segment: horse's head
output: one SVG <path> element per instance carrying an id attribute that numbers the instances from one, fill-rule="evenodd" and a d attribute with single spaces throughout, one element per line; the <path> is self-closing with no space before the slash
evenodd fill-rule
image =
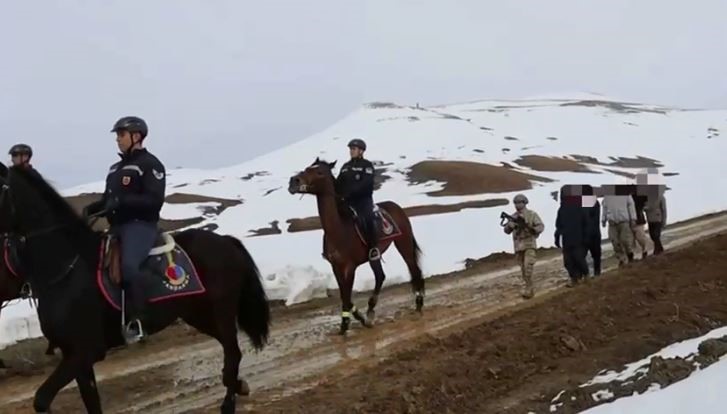
<path id="1" fill-rule="evenodd" d="M 295 175 L 290 178 L 288 191 L 292 194 L 300 193 L 305 194 L 332 194 L 335 192 L 334 179 L 332 172 L 335 166 L 336 161 L 329 163 L 323 160 L 317 158 L 311 165 L 301 172 Z"/>
<path id="2" fill-rule="evenodd" d="M 84 228 L 89 229 L 85 222 L 56 190 L 38 174 L 24 168 L 14 167 L 7 168 L 0 162 L 0 230 L 10 227 L 21 236 L 27 233 L 34 233 L 49 227 L 78 228 Z"/>

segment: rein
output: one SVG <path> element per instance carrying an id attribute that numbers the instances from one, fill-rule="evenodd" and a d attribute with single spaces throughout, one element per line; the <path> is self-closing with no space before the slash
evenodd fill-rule
<path id="1" fill-rule="evenodd" d="M 69 224 L 65 223 L 57 224 L 21 235 L 16 235 L 17 240 L 24 245 L 28 240 L 52 233 L 67 227 Z M 58 274 L 50 279 L 46 285 L 53 286 L 64 280 L 74 269 L 80 258 L 80 253 L 77 253 L 67 266 Z M 0 189 L 0 206 L 2 206 L 6 198 L 13 198 L 10 187 L 4 180 Z M 21 295 L 21 299 L 30 298 L 35 298 L 30 280 L 27 280 L 21 289 Z M 90 223 L 91 227 L 101 217 L 107 213 L 103 210 L 87 216 L 86 219 L 91 219 Z M 13 219 L 16 215 L 14 204 L 10 203 L 11 216 Z M 1 235 L 6 238 L 13 236 L 12 232 Z M 0 309 L 8 305 L 4 304 L 0 306 Z"/>

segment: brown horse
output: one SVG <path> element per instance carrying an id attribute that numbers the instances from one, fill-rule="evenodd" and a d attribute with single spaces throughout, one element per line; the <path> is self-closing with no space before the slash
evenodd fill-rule
<path id="1" fill-rule="evenodd" d="M 371 327 L 375 316 L 375 308 L 385 277 L 380 260 L 370 262 L 375 278 L 375 286 L 368 303 L 367 319 L 363 317 L 360 312 L 352 303 L 352 293 L 356 269 L 360 265 L 368 261 L 368 248 L 360 236 L 350 210 L 340 202 L 335 190 L 335 180 L 332 172 L 336 162 L 328 163 L 317 158 L 312 165 L 290 179 L 289 193 L 312 194 L 316 196 L 319 216 L 324 233 L 324 255 L 331 265 L 338 284 L 342 305 L 342 318 L 340 334 L 345 334 L 349 327 L 352 315 L 366 327 Z M 378 202 L 379 208 L 386 211 L 399 231 L 395 237 L 387 237 L 381 238 L 378 246 L 382 255 L 393 242 L 407 265 L 411 279 L 411 284 L 415 295 L 416 311 L 421 312 L 424 302 L 425 284 L 419 264 L 420 250 L 414 237 L 411 224 L 403 209 L 393 201 Z"/>

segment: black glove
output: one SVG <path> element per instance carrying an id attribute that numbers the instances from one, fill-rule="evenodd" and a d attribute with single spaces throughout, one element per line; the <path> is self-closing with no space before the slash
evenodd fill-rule
<path id="1" fill-rule="evenodd" d="M 106 202 L 104 207 L 104 211 L 108 214 L 112 213 L 120 207 L 120 200 L 118 196 L 112 196 L 114 197 L 109 197 Z"/>
<path id="2" fill-rule="evenodd" d="M 560 242 L 560 238 L 559 236 L 555 236 L 555 245 L 557 248 L 561 248 Z"/>

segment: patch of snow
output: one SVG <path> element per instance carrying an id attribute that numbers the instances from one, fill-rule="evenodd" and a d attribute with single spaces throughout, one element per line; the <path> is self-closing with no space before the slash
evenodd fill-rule
<path id="1" fill-rule="evenodd" d="M 702 336 L 675 343 L 668 346 L 659 351 L 640 360 L 629 364 L 622 370 L 618 372 L 610 371 L 599 375 L 580 386 L 585 387 L 593 384 L 604 383 L 608 383 L 615 380 L 621 382 L 647 371 L 651 359 L 656 356 L 666 359 L 671 358 L 687 358 L 692 354 L 697 353 L 699 344 L 707 339 L 714 338 L 718 338 L 727 335 L 727 327 L 722 327 L 713 330 Z"/>
<path id="2" fill-rule="evenodd" d="M 688 413 L 711 414 L 723 414 L 727 405 L 727 395 L 724 391 L 723 384 L 727 383 L 727 359 L 723 359 L 702 370 L 698 370 L 685 379 L 658 391 L 645 393 L 623 398 L 582 411 L 585 414 L 615 414 L 628 413 L 651 414 L 677 414 Z"/>
<path id="3" fill-rule="evenodd" d="M 610 399 L 614 397 L 614 394 L 609 390 L 599 390 L 591 395 L 593 400 L 596 401 L 606 400 Z"/>

